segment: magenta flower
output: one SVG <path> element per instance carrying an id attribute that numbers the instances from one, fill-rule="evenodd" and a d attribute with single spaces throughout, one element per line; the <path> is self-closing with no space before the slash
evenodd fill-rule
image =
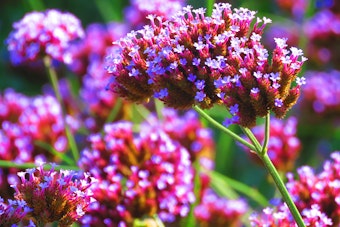
<path id="1" fill-rule="evenodd" d="M 70 42 L 84 36 L 84 32 L 81 26 L 81 22 L 71 13 L 63 13 L 57 10 L 52 9 L 44 12 L 32 12 L 27 14 L 19 21 L 13 24 L 13 29 L 14 29 L 7 39 L 8 49 L 10 53 L 11 60 L 13 64 L 20 64 L 26 62 L 33 62 L 46 56 L 48 56 L 56 60 L 64 62 L 70 60 L 64 58 L 64 53 Z"/>
<path id="2" fill-rule="evenodd" d="M 29 98 L 22 94 L 15 92 L 13 89 L 9 88 L 2 93 L 4 94 L 0 96 L 0 124 L 5 121 L 10 121 L 8 122 L 16 123 L 17 122 L 19 117 L 23 111 L 29 104 Z"/>
<path id="3" fill-rule="evenodd" d="M 147 101 L 153 96 L 161 100 L 170 107 L 181 109 L 186 109 L 198 104 L 201 108 L 208 108 L 216 104 L 223 104 L 229 109 L 238 106 L 232 117 L 225 123 L 237 123 L 246 127 L 251 127 L 255 125 L 256 118 L 266 116 L 269 111 L 273 111 L 277 117 L 283 117 L 286 113 L 296 102 L 299 95 L 300 83 L 292 88 L 292 83 L 297 79 L 297 75 L 305 59 L 302 55 L 302 51 L 294 47 L 288 49 L 285 39 L 279 38 L 275 39 L 276 44 L 271 61 L 268 52 L 260 42 L 264 25 L 271 22 L 269 18 L 255 18 L 255 12 L 243 8 L 232 11 L 231 6 L 226 3 L 216 4 L 211 17 L 204 16 L 205 9 L 193 9 L 190 5 L 184 8 L 169 20 L 165 20 L 160 17 L 148 16 L 152 24 L 146 26 L 141 30 L 132 32 L 115 44 L 121 48 L 120 52 L 112 54 L 107 68 L 112 75 L 109 87 L 112 91 L 132 101 L 139 102 Z"/>
<path id="4" fill-rule="evenodd" d="M 89 137 L 90 146 L 84 150 L 79 161 L 79 166 L 83 169 L 90 172 L 99 182 L 93 186 L 94 197 L 98 202 L 90 207 L 88 214 L 82 219 L 82 223 L 88 226 L 128 226 L 132 225 L 134 219 L 141 218 L 158 214 L 161 219 L 166 222 L 173 222 L 176 217 L 186 216 L 190 210 L 190 205 L 195 199 L 193 192 L 193 172 L 188 151 L 178 143 L 172 140 L 162 129 L 145 124 L 141 126 L 140 131 L 137 135 L 133 133 L 131 123 L 123 121 L 105 125 L 103 137 L 99 134 L 94 134 Z"/>
<path id="5" fill-rule="evenodd" d="M 58 222 L 60 226 L 69 226 L 74 222 L 84 215 L 90 203 L 93 202 L 92 193 L 90 189 L 93 179 L 86 174 L 67 170 L 62 170 L 58 171 L 54 170 L 54 164 L 50 170 L 44 170 L 44 166 L 42 164 L 40 167 L 33 169 L 28 169 L 24 172 L 19 172 L 18 175 L 20 178 L 21 182 L 13 186 L 15 190 L 15 198 L 23 200 L 31 210 L 28 215 L 36 225 L 41 226 L 53 222 Z"/>
<path id="6" fill-rule="evenodd" d="M 248 206 L 246 202 L 240 199 L 238 200 L 230 200 L 223 198 L 218 197 L 214 192 L 210 190 L 206 190 L 203 195 L 203 196 L 199 205 L 195 207 L 194 213 L 198 223 L 198 226 L 203 227 L 226 227 L 224 226 L 233 227 L 242 227 L 242 222 L 241 217 L 248 211 Z"/>
<path id="7" fill-rule="evenodd" d="M 268 143 L 267 152 L 270 158 L 277 169 L 281 171 L 286 172 L 292 170 L 301 150 L 301 144 L 299 139 L 296 135 L 297 125 L 297 119 L 293 117 L 289 117 L 286 121 L 276 120 L 278 119 L 272 119 L 270 125 L 270 139 Z M 260 143 L 263 143 L 264 138 L 265 134 L 265 129 L 264 125 L 260 125 L 262 126 L 257 126 L 252 129 L 253 133 Z M 250 154 L 257 160 L 259 161 L 257 155 L 251 152 Z"/>

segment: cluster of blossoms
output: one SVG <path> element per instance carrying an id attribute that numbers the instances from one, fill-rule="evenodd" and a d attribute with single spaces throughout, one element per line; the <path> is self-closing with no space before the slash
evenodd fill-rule
<path id="1" fill-rule="evenodd" d="M 302 93 L 302 97 L 299 109 L 301 112 L 301 120 L 304 120 L 308 122 L 315 122 L 327 120 L 339 120 L 340 108 L 340 72 L 335 70 L 328 72 L 324 72 L 310 71 L 306 73 L 309 83 L 305 88 Z"/>
<path id="2" fill-rule="evenodd" d="M 170 0 L 166 1 L 158 0 L 150 0 L 147 4 L 142 0 L 130 0 L 130 5 L 126 8 L 124 13 L 126 22 L 134 28 L 139 28 L 143 26 L 148 22 L 146 18 L 149 14 L 161 16 L 165 18 L 169 18 L 179 11 L 183 7 L 185 0 Z"/>
<path id="3" fill-rule="evenodd" d="M 104 125 L 104 134 L 94 134 L 89 137 L 90 146 L 83 151 L 78 165 L 89 173 L 99 181 L 92 187 L 97 203 L 89 207 L 89 212 L 82 218 L 82 223 L 87 226 L 130 226 L 135 219 L 158 214 L 162 221 L 173 222 L 178 217 L 186 216 L 190 209 L 190 204 L 195 201 L 192 184 L 194 175 L 189 153 L 180 143 L 171 139 L 161 128 L 145 123 L 140 126 L 140 131 L 138 135 L 134 135 L 131 122 L 122 121 Z"/>
<path id="4" fill-rule="evenodd" d="M 307 53 L 310 59 L 317 65 L 324 67 L 324 65 L 329 65 L 336 68 L 339 68 L 339 64 L 340 58 L 339 51 L 340 51 L 338 43 L 340 42 L 340 13 L 335 13 L 328 9 L 324 9 L 314 15 L 304 26 L 304 32 L 307 37 L 308 42 L 307 45 Z"/>
<path id="5" fill-rule="evenodd" d="M 290 0 L 276 0 L 276 2 L 281 9 L 291 14 L 294 18 L 298 19 L 302 19 L 307 9 L 309 1 L 307 0 L 296 0 L 298 1 Z"/>
<path id="6" fill-rule="evenodd" d="M 233 227 L 238 227 L 242 226 L 241 218 L 248 210 L 248 206 L 246 202 L 240 199 L 236 200 L 230 200 L 223 198 L 218 197 L 213 191 L 209 190 L 205 190 L 203 196 L 199 205 L 195 207 L 194 213 L 196 219 L 199 224 L 198 226 L 203 227 L 207 227 L 211 226 L 218 227 L 226 227 L 224 226 Z"/>
<path id="7" fill-rule="evenodd" d="M 196 104 L 202 108 L 208 108 L 217 103 L 225 105 L 233 116 L 231 119 L 226 119 L 225 124 L 236 123 L 246 127 L 253 127 L 257 117 L 266 116 L 269 111 L 273 111 L 277 117 L 283 117 L 286 113 L 296 102 L 299 95 L 300 85 L 305 83 L 304 78 L 296 77 L 303 63 L 307 59 L 302 56 L 302 51 L 294 47 L 287 49 L 286 39 L 280 38 L 275 39 L 276 43 L 271 62 L 268 58 L 269 54 L 260 42 L 263 29 L 270 20 L 266 18 L 257 18 L 253 26 L 250 26 L 255 18 L 255 12 L 242 8 L 232 11 L 229 3 L 215 4 L 211 17 L 204 16 L 205 10 L 201 8 L 192 10 L 192 6 L 187 6 L 167 21 L 160 17 L 148 16 L 152 24 L 139 31 L 129 33 L 126 37 L 116 42 L 120 49 L 118 53 L 114 52 L 109 60 L 107 70 L 113 74 L 108 88 L 121 96 L 133 101 L 142 102 L 147 100 L 153 96 L 165 102 L 168 106 L 180 109 L 186 109 Z M 294 80 L 298 86 L 291 87 Z"/>
<path id="8" fill-rule="evenodd" d="M 296 117 L 290 117 L 285 121 L 274 119 L 271 120 L 270 127 L 270 138 L 268 144 L 267 151 L 268 155 L 275 166 L 279 170 L 285 172 L 290 171 L 293 169 L 295 162 L 299 155 L 301 149 L 301 145 L 300 140 L 296 137 L 297 124 L 298 122 Z M 253 128 L 252 131 L 259 142 L 263 143 L 265 135 L 265 125 L 261 125 Z M 252 151 L 251 153 L 255 159 L 258 160 L 257 154 L 256 156 Z"/>
<path id="9" fill-rule="evenodd" d="M 331 154 L 331 160 L 327 160 L 323 165 L 323 169 L 319 174 L 315 174 L 313 169 L 308 166 L 301 167 L 297 170 L 298 178 L 294 180 L 294 175 L 291 173 L 287 174 L 288 181 L 286 184 L 288 191 L 292 196 L 297 208 L 301 211 L 306 224 L 309 226 L 339 226 L 340 222 L 340 152 L 335 152 Z M 288 225 L 281 225 L 281 223 L 289 223 L 289 221 L 293 221 L 288 209 L 284 205 L 280 205 L 278 211 L 274 212 L 271 208 L 265 209 L 261 217 L 254 215 L 252 221 L 255 226 L 264 226 L 261 224 L 278 223 L 274 226 L 290 226 Z"/>
<path id="10" fill-rule="evenodd" d="M 0 226 L 12 226 L 20 222 L 25 217 L 27 213 L 31 211 L 31 210 L 27 205 L 25 201 L 21 200 L 8 200 L 8 204 L 5 203 L 3 198 L 1 196 L 0 198 Z"/>
<path id="11" fill-rule="evenodd" d="M 19 172 L 20 182 L 12 186 L 15 190 L 15 198 L 19 201 L 25 201 L 22 203 L 26 205 L 31 209 L 26 215 L 26 219 L 30 219 L 38 226 L 43 226 L 48 223 L 58 221 L 59 226 L 69 226 L 83 216 L 91 203 L 93 202 L 92 193 L 90 187 L 94 180 L 88 175 L 89 174 L 66 170 L 54 171 L 54 164 L 50 170 L 44 170 L 44 166 L 42 165 L 33 169 L 28 169 L 24 172 Z"/>
<path id="12" fill-rule="evenodd" d="M 55 97 L 49 95 L 32 97 L 28 97 L 22 94 L 17 93 L 8 88 L 0 98 L 0 105 L 2 111 L 0 115 L 0 159 L 5 160 L 12 161 L 18 164 L 29 162 L 46 161 L 58 161 L 60 160 L 43 145 L 48 145 L 57 152 L 61 153 L 66 152 L 68 148 L 68 144 L 64 128 L 65 124 L 63 118 L 61 108 Z M 11 194 L 11 190 L 9 189 L 9 185 L 15 183 L 17 178 L 16 176 L 17 168 L 8 168 L 4 169 L 0 168 L 1 177 L 0 178 L 0 187 L 2 192 L 2 196 L 6 198 Z M 68 115 L 65 122 L 71 127 L 73 132 L 77 130 L 79 126 L 78 120 Z"/>
<path id="13" fill-rule="evenodd" d="M 12 63 L 19 64 L 26 62 L 33 62 L 45 56 L 48 56 L 55 60 L 64 61 L 65 50 L 71 41 L 75 40 L 84 36 L 84 32 L 81 26 L 81 22 L 75 16 L 70 13 L 63 13 L 57 10 L 52 9 L 45 12 L 32 12 L 27 14 L 18 22 L 14 23 L 13 27 L 14 29 L 7 39 L 8 49 L 9 50 Z"/>

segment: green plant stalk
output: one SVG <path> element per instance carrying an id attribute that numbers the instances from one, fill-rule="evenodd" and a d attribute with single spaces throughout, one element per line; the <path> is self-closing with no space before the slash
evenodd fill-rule
<path id="1" fill-rule="evenodd" d="M 51 63 L 51 59 L 47 56 L 46 55 L 43 59 L 45 67 L 49 76 L 51 83 L 57 99 L 61 107 L 62 111 L 62 118 L 64 122 L 65 132 L 71 151 L 73 156 L 76 162 L 79 158 L 79 152 L 73 134 L 72 134 L 68 125 L 66 121 L 66 111 L 60 92 L 57 75 L 55 70 L 52 67 Z"/>
<path id="2" fill-rule="evenodd" d="M 265 136 L 264 141 L 262 147 L 261 154 L 264 154 L 266 151 L 268 144 L 270 136 L 270 113 L 268 113 L 265 120 Z"/>
<path id="3" fill-rule="evenodd" d="M 211 16 L 215 1 L 213 0 L 205 0 L 207 1 L 206 5 L 207 9 L 207 15 L 210 16 Z"/>
<path id="4" fill-rule="evenodd" d="M 215 127 L 230 136 L 237 141 L 241 143 L 250 149 L 255 151 L 256 148 L 255 148 L 253 144 L 251 144 L 233 132 L 227 128 L 222 125 L 211 117 L 200 108 L 197 106 L 192 107 L 204 118 L 209 122 Z"/>
<path id="5" fill-rule="evenodd" d="M 283 199 L 287 205 L 295 220 L 298 226 L 299 227 L 306 227 L 301 216 L 293 201 L 284 184 L 278 172 L 269 157 L 267 153 L 267 147 L 262 147 L 254 135 L 249 128 L 241 127 L 241 128 L 253 144 L 250 144 L 242 138 L 237 135 L 229 130 L 211 117 L 198 107 L 194 105 L 194 109 L 204 117 L 209 122 L 219 129 L 231 136 L 236 140 L 249 148 L 253 151 L 256 152 L 259 157 L 272 177 L 277 187 L 280 192 Z M 269 129 L 269 113 L 266 117 L 266 126 L 265 141 L 264 145 L 268 144 L 269 136 L 270 136 Z"/>
<path id="6" fill-rule="evenodd" d="M 110 123 L 116 118 L 118 114 L 120 109 L 121 109 L 122 105 L 122 103 L 123 103 L 121 98 L 118 98 L 115 104 L 114 108 L 112 108 L 105 122 L 106 123 Z"/>
<path id="7" fill-rule="evenodd" d="M 34 144 L 48 151 L 53 155 L 59 158 L 63 161 L 69 165 L 74 165 L 76 164 L 74 160 L 71 159 L 71 158 L 64 154 L 59 152 L 56 150 L 49 144 L 42 141 L 35 141 Z"/>
<path id="8" fill-rule="evenodd" d="M 0 167 L 3 168 L 12 168 L 25 169 L 34 168 L 38 166 L 34 163 L 25 163 L 19 164 L 11 161 L 1 160 L 0 161 Z M 54 168 L 57 170 L 62 169 L 75 170 L 79 170 L 79 167 L 75 166 L 63 165 L 58 165 Z M 49 164 L 45 164 L 47 165 L 44 165 L 44 169 L 45 167 L 48 169 L 50 165 Z"/>

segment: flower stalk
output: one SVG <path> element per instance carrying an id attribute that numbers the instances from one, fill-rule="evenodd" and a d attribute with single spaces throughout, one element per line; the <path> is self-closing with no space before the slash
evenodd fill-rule
<path id="1" fill-rule="evenodd" d="M 61 107 L 62 113 L 62 118 L 64 122 L 65 132 L 70 148 L 70 149 L 75 160 L 79 160 L 79 153 L 74 136 L 72 134 L 69 126 L 66 121 L 66 109 L 63 103 L 62 97 L 61 95 L 56 71 L 53 68 L 51 64 L 51 59 L 48 55 L 43 58 L 44 65 L 48 74 L 51 83 L 57 99 Z"/>
<path id="2" fill-rule="evenodd" d="M 250 144 L 242 138 L 232 132 L 221 124 L 216 121 L 198 107 L 196 106 L 193 108 L 203 117 L 216 127 L 226 133 L 237 141 L 241 143 L 249 148 L 256 153 L 261 160 L 272 177 L 277 187 L 280 192 L 283 199 L 287 205 L 294 218 L 294 219 L 299 227 L 306 227 L 301 216 L 288 191 L 287 190 L 278 172 L 269 157 L 267 153 L 267 146 L 269 141 L 270 133 L 269 129 L 270 123 L 270 114 L 267 114 L 266 119 L 265 133 L 265 137 L 263 147 L 259 142 L 249 128 L 244 127 L 240 126 L 246 135 L 250 140 L 252 144 Z"/>

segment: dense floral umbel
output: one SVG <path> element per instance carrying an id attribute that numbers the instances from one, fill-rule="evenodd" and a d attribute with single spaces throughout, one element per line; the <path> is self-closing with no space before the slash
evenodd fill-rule
<path id="1" fill-rule="evenodd" d="M 94 180 L 85 173 L 66 170 L 62 170 L 58 171 L 54 170 L 54 166 L 49 170 L 44 170 L 42 165 L 34 169 L 28 169 L 24 172 L 19 172 L 18 175 L 20 178 L 21 182 L 13 186 L 15 189 L 15 198 L 25 201 L 28 207 L 32 209 L 28 214 L 28 216 L 37 226 L 43 226 L 51 222 L 58 222 L 59 226 L 69 226 L 83 216 L 91 202 L 93 202 L 92 193 L 90 187 Z"/>
<path id="2" fill-rule="evenodd" d="M 223 198 L 218 197 L 214 192 L 210 190 L 206 190 L 199 205 L 195 207 L 194 213 L 198 223 L 198 226 L 203 227 L 241 227 L 242 223 L 241 219 L 243 215 L 247 212 L 248 208 L 247 203 L 241 199 L 237 200 L 230 200 Z"/>
<path id="3" fill-rule="evenodd" d="M 211 17 L 204 16 L 205 9 L 193 9 L 190 5 L 184 8 L 168 21 L 160 17 L 149 16 L 151 24 L 138 31 L 131 32 L 124 38 L 115 43 L 122 49 L 117 53 L 113 53 L 109 60 L 107 70 L 113 74 L 108 88 L 129 100 L 140 102 L 146 101 L 153 96 L 165 102 L 168 106 L 180 109 L 186 109 L 196 104 L 202 108 L 208 108 L 217 103 L 225 105 L 234 117 L 225 121 L 225 125 L 232 123 L 237 123 L 247 127 L 254 127 L 256 118 L 265 116 L 269 111 L 273 111 L 277 117 L 283 117 L 288 110 L 295 104 L 299 95 L 300 85 L 304 84 L 304 78 L 296 78 L 305 59 L 302 55 L 302 51 L 294 47 L 287 49 L 286 40 L 282 38 L 275 39 L 276 43 L 271 62 L 268 58 L 269 54 L 260 42 L 263 29 L 270 20 L 266 18 L 255 18 L 255 12 L 242 8 L 232 11 L 229 3 L 216 4 Z M 295 80 L 298 86 L 291 87 Z"/>
<path id="4" fill-rule="evenodd" d="M 149 22 L 146 18 L 150 14 L 164 17 L 165 18 L 171 18 L 176 13 L 181 10 L 184 4 L 184 0 L 166 0 L 168 1 L 160 0 L 150 0 L 147 4 L 142 0 L 130 0 L 130 4 L 125 10 L 124 16 L 126 21 L 134 28 L 140 28 Z"/>
<path id="5" fill-rule="evenodd" d="M 297 119 L 294 117 L 290 117 L 285 121 L 274 119 L 271 120 L 270 125 L 270 139 L 268 143 L 268 150 L 267 152 L 270 158 L 277 169 L 284 172 L 290 171 L 293 169 L 295 162 L 299 155 L 301 148 L 301 144 L 299 139 L 296 135 Z M 252 130 L 256 138 L 262 143 L 264 139 L 265 133 L 265 129 L 264 124 L 260 126 L 255 126 Z M 256 156 L 255 153 L 251 153 L 254 157 L 258 160 L 257 154 Z"/>
<path id="6" fill-rule="evenodd" d="M 81 26 L 81 22 L 71 13 L 63 13 L 57 10 L 52 9 L 44 12 L 31 12 L 27 14 L 19 21 L 13 24 L 14 29 L 7 39 L 8 49 L 10 53 L 11 60 L 13 64 L 19 64 L 25 62 L 33 62 L 45 56 L 47 56 L 60 61 L 64 61 L 64 52 L 71 41 L 81 38 L 84 34 L 84 32 Z"/>
<path id="7" fill-rule="evenodd" d="M 1 196 L 0 198 L 0 226 L 15 226 L 15 224 L 17 224 L 25 217 L 27 213 L 31 211 L 29 207 L 27 207 L 27 205 L 25 201 L 21 200 L 8 200 L 8 204 L 5 203 L 3 198 Z"/>
<path id="8" fill-rule="evenodd" d="M 325 122 L 325 120 L 340 120 L 339 115 L 340 117 L 340 71 L 333 70 L 329 72 L 324 72 L 310 71 L 305 74 L 309 81 L 302 93 L 301 100 L 298 107 L 300 112 L 301 121 L 317 123 L 315 122 Z"/>
<path id="9" fill-rule="evenodd" d="M 307 47 L 307 56 L 311 59 L 313 63 L 320 67 L 330 66 L 338 69 L 340 68 L 338 63 L 340 60 L 340 47 L 338 44 L 340 41 L 340 14 L 336 14 L 329 10 L 325 9 L 317 13 L 310 19 L 304 24 L 304 30 L 308 40 Z"/>
<path id="10" fill-rule="evenodd" d="M 158 214 L 161 219 L 168 222 L 174 221 L 176 216 L 184 216 L 188 214 L 190 205 L 195 199 L 193 192 L 193 172 L 188 151 L 178 143 L 171 140 L 169 136 L 161 129 L 145 124 L 141 126 L 139 134 L 134 136 L 132 129 L 132 124 L 128 122 L 123 121 L 104 125 L 104 135 L 96 134 L 90 136 L 91 147 L 84 150 L 80 159 L 79 164 L 82 168 L 91 173 L 99 182 L 93 186 L 94 198 L 99 202 L 90 207 L 88 214 L 82 219 L 82 223 L 86 226 L 131 226 L 134 219 Z"/>

